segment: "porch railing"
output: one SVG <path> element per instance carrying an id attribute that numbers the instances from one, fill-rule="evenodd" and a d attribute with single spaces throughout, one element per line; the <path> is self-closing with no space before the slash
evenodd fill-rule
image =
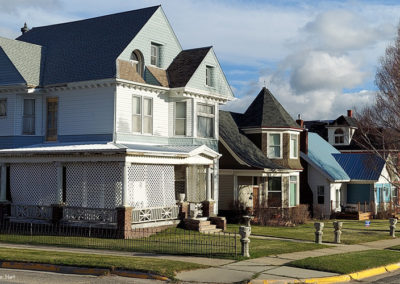
<path id="1" fill-rule="evenodd" d="M 150 222 L 179 219 L 178 218 L 179 212 L 179 207 L 176 205 L 172 206 L 151 208 L 135 209 L 132 210 L 132 223 L 141 223 Z"/>
<path id="2" fill-rule="evenodd" d="M 11 217 L 13 218 L 24 219 L 32 219 L 47 220 L 51 220 L 52 218 L 52 206 L 30 205 L 16 204 L 12 204 L 11 207 Z"/>
<path id="3" fill-rule="evenodd" d="M 117 224 L 117 213 L 115 209 L 93 208 L 71 207 L 63 207 L 63 221 L 76 222 L 102 223 L 113 224 Z"/>

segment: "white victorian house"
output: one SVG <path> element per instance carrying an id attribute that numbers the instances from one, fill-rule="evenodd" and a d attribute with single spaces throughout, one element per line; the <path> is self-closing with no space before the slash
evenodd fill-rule
<path id="1" fill-rule="evenodd" d="M 218 125 L 219 105 L 232 99 L 233 95 L 219 64 L 212 47 L 183 50 L 160 5 L 143 9 L 77 21 L 29 29 L 25 26 L 17 40 L 0 38 L 0 162 L 1 166 L 0 187 L 1 214 L 12 221 L 35 220 L 72 223 L 92 222 L 129 228 L 145 224 L 162 225 L 173 223 L 179 217 L 176 202 L 180 193 L 185 193 L 187 202 L 209 201 L 206 210 L 210 215 L 218 213 Z"/>

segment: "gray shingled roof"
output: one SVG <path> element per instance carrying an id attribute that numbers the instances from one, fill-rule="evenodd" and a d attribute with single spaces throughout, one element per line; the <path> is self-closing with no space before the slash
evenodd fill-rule
<path id="1" fill-rule="evenodd" d="M 9 85 L 23 83 L 30 85 L 37 86 L 40 84 L 41 66 L 43 49 L 41 46 L 20 41 L 0 37 L 0 47 L 2 50 L 0 66 L 1 73 L 0 80 L 0 85 Z"/>
<path id="2" fill-rule="evenodd" d="M 160 6 L 155 6 L 147 8 L 114 14 L 78 21 L 34 28 L 17 38 L 19 40 L 39 45 L 46 47 L 46 60 L 42 85 L 46 85 L 99 79 L 116 78 L 116 59 L 142 28 Z"/>
<path id="3" fill-rule="evenodd" d="M 219 133 L 220 137 L 227 145 L 239 158 L 252 167 L 257 168 L 279 169 L 283 169 L 283 167 L 277 165 L 267 158 L 263 153 L 255 144 L 239 131 L 238 127 L 232 115 L 232 113 L 224 111 L 219 111 Z"/>
<path id="4" fill-rule="evenodd" d="M 240 122 L 240 127 L 267 127 L 290 128 L 301 128 L 276 99 L 268 89 L 264 87 L 260 92 L 252 103 L 248 108 L 244 114 Z"/>
<path id="5" fill-rule="evenodd" d="M 169 82 L 169 87 L 173 88 L 186 86 L 196 70 L 212 47 L 204 47 L 200 48 L 185 50 L 181 51 L 175 58 L 168 68 L 167 71 Z"/>

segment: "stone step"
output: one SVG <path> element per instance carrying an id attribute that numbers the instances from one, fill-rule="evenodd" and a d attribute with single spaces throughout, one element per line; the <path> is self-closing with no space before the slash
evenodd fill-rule
<path id="1" fill-rule="evenodd" d="M 201 226 L 199 227 L 199 231 L 203 231 L 216 229 L 216 226 L 214 225 L 204 225 L 206 226 Z"/>
<path id="2" fill-rule="evenodd" d="M 209 221 L 202 221 L 199 223 L 199 227 L 211 225 L 211 222 Z"/>
<path id="3" fill-rule="evenodd" d="M 214 228 L 216 229 L 208 230 L 200 231 L 200 233 L 207 234 L 209 234 L 218 233 L 222 231 L 222 229 L 220 229 Z"/>

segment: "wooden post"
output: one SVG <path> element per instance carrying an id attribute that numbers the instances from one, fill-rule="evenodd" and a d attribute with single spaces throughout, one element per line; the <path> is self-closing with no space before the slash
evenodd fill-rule
<path id="1" fill-rule="evenodd" d="M 358 202 L 358 213 L 360 213 L 360 202 Z"/>
<path id="2" fill-rule="evenodd" d="M 364 213 L 366 213 L 366 201 L 364 201 Z"/>

